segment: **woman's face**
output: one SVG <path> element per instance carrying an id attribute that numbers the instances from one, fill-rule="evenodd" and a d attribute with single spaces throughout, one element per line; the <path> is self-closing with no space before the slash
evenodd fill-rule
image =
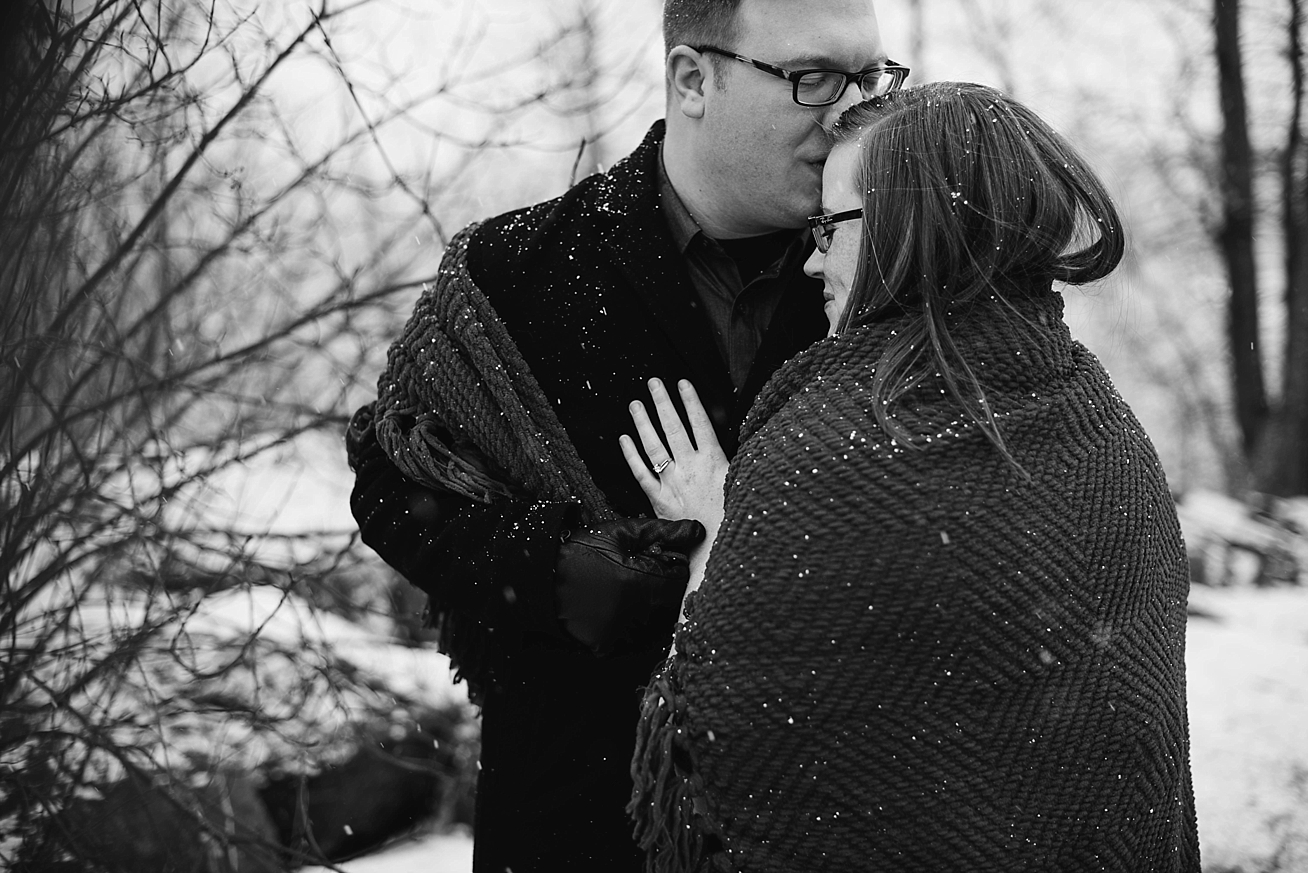
<path id="1" fill-rule="evenodd" d="M 834 232 L 829 249 L 826 253 L 815 250 L 804 266 L 805 274 L 824 280 L 825 312 L 830 325 L 828 335 L 832 335 L 849 299 L 850 291 L 859 260 L 860 241 L 862 234 L 862 220 L 855 219 L 830 225 Z M 855 169 L 861 153 L 856 142 L 838 145 L 830 154 L 824 166 L 821 203 L 825 214 L 861 208 L 863 195 L 855 187 Z"/>

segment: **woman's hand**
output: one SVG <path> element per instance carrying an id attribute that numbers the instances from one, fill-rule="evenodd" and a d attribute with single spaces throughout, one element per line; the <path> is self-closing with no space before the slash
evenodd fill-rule
<path id="1" fill-rule="evenodd" d="M 665 519 L 696 519 L 712 530 L 722 518 L 723 493 L 728 461 L 718 442 L 709 418 L 691 384 L 684 380 L 679 382 L 678 389 L 686 410 L 690 429 L 689 434 L 660 379 L 651 379 L 649 385 L 659 422 L 668 441 L 666 447 L 654 427 L 643 403 L 634 400 L 629 408 L 641 444 L 654 469 L 647 468 L 630 436 L 624 434 L 619 438 L 623 455 L 638 483 L 650 501 L 658 517 Z"/>
<path id="2" fill-rule="evenodd" d="M 705 526 L 707 537 L 690 555 L 690 581 L 686 594 L 696 589 L 703 577 L 708 555 L 723 517 L 724 487 L 729 463 L 714 433 L 711 422 L 692 385 L 684 379 L 677 384 L 691 430 L 688 434 L 661 380 L 651 379 L 649 385 L 656 412 L 668 442 L 664 446 L 642 402 L 634 401 L 629 407 L 638 436 L 654 470 L 647 467 L 630 436 L 624 434 L 619 438 L 622 452 L 634 476 L 661 519 L 696 519 Z"/>

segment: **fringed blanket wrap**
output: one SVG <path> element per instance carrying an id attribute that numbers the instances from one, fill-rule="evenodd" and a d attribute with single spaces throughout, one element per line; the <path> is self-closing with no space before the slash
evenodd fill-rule
<path id="1" fill-rule="evenodd" d="M 466 246 L 476 224 L 465 229 L 450 242 L 437 282 L 420 297 L 401 337 L 390 348 L 386 368 L 379 380 L 373 423 L 378 441 L 402 473 L 419 483 L 465 495 L 484 504 L 503 497 L 524 496 L 539 500 L 580 502 L 589 519 L 613 517 L 604 497 L 592 481 L 555 412 L 487 298 L 474 283 L 466 267 Z"/>
<path id="2" fill-rule="evenodd" d="M 368 426 L 374 428 L 378 443 L 401 472 L 414 481 L 485 504 L 508 500 L 579 503 L 583 523 L 617 517 L 583 464 L 555 412 L 490 303 L 469 275 L 465 255 L 474 224 L 452 239 L 434 286 L 426 289 L 399 339 L 392 344 Z M 445 609 L 437 604 L 433 610 L 440 632 L 438 647 L 450 656 L 459 677 L 468 681 L 472 697 L 479 700 L 494 645 L 492 632 L 475 612 Z"/>
<path id="3" fill-rule="evenodd" d="M 962 416 L 937 381 L 919 387 L 890 409 L 918 440 L 916 449 L 892 444 L 873 416 L 869 389 L 878 355 L 902 319 L 872 325 L 819 343 L 780 369 L 755 403 L 728 476 L 726 518 L 669 660 L 647 690 L 633 771 L 636 783 L 631 809 L 654 870 L 841 871 L 1198 871 L 1198 853 L 1189 768 L 1183 656 L 1188 571 L 1173 504 L 1156 453 L 1095 357 L 1069 337 L 1058 294 L 1043 289 L 1017 302 L 1020 316 L 993 300 L 958 316 L 953 336 L 983 384 L 1005 442 L 1029 480 Z"/>

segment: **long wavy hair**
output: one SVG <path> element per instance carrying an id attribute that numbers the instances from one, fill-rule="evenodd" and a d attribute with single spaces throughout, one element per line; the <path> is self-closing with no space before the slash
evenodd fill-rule
<path id="1" fill-rule="evenodd" d="M 840 333 L 894 314 L 909 313 L 909 327 L 897 332 L 879 359 L 873 387 L 877 420 L 897 441 L 913 446 L 913 438 L 893 416 L 893 403 L 906 392 L 938 372 L 952 398 L 1011 462 L 982 384 L 950 335 L 958 314 L 975 304 L 1006 307 L 1019 320 L 1016 297 L 1047 292 L 1053 280 L 1078 286 L 1107 276 L 1123 257 L 1125 238 L 1119 216 L 1105 187 L 1071 145 L 1030 109 L 992 88 L 974 84 L 944 82 L 909 88 L 850 107 L 833 128 L 835 147 L 860 147 L 854 186 L 862 192 L 864 212 L 860 253 L 848 303 L 836 330 Z"/>

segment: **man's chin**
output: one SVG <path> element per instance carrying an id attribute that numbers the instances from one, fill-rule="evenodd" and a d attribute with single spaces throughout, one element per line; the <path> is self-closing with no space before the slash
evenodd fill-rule
<path id="1" fill-rule="evenodd" d="M 822 213 L 821 204 L 820 189 L 809 198 L 801 200 L 797 198 L 794 202 L 794 227 L 799 228 L 807 227 L 808 218 Z"/>
<path id="2" fill-rule="evenodd" d="M 772 217 L 771 225 L 777 230 L 788 229 L 805 229 L 810 217 L 821 213 L 821 205 L 820 186 L 812 187 L 807 184 L 796 184 L 784 198 L 774 198 L 766 212 Z M 800 190 L 811 189 L 807 196 L 797 195 Z"/>
<path id="3" fill-rule="evenodd" d="M 807 196 L 805 207 L 805 218 L 821 213 L 822 172 L 824 167 L 820 164 L 810 164 L 805 165 L 809 168 L 803 186 L 798 190 L 803 190 Z"/>

